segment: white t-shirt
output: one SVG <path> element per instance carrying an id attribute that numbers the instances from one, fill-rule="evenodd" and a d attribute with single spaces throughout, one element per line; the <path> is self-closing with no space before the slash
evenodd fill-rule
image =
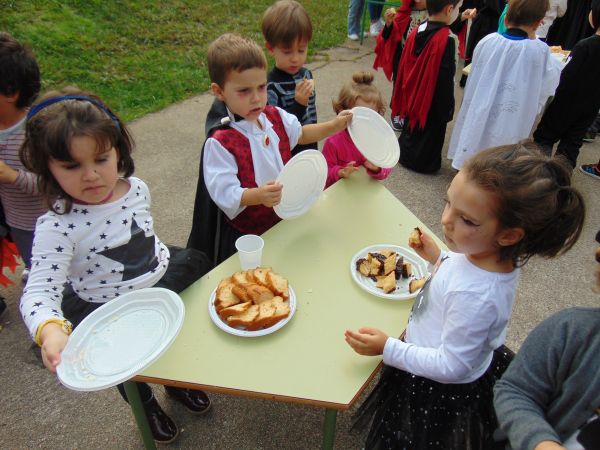
<path id="1" fill-rule="evenodd" d="M 207 189 L 212 199 L 229 219 L 233 219 L 244 210 L 246 206 L 240 206 L 242 194 L 244 190 L 237 175 L 238 167 L 234 156 L 222 146 L 220 142 L 213 138 L 207 138 L 204 148 L 204 176 Z M 258 117 L 263 129 L 250 122 L 243 120 L 235 122 L 230 114 L 230 126 L 243 134 L 249 140 L 256 182 L 259 187 L 269 181 L 275 180 L 284 166 L 279 149 L 280 140 L 267 116 L 263 113 Z M 291 149 L 296 146 L 302 134 L 302 126 L 296 117 L 277 107 L 282 119 L 285 130 L 288 136 Z"/>
<path id="2" fill-rule="evenodd" d="M 384 348 L 383 359 L 386 364 L 441 383 L 468 383 L 476 380 L 489 368 L 493 355 L 493 351 L 504 343 L 507 325 L 515 298 L 520 270 L 516 269 L 510 273 L 489 272 L 475 266 L 462 254 L 449 252 L 442 254 L 441 262 L 438 269 L 415 300 L 406 332 L 405 342 L 389 337 Z"/>

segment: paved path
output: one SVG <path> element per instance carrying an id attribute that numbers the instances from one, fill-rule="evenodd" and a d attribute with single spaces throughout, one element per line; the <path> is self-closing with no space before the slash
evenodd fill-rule
<path id="1" fill-rule="evenodd" d="M 20 289 L 14 287 L 3 293 L 7 298 L 9 308 L 0 321 L 0 381 L 1 385 L 0 432 L 0 448 L 28 448 L 134 449 L 142 447 L 131 413 L 115 389 L 94 393 L 77 393 L 66 389 L 40 365 L 17 311 Z M 204 119 L 213 96 L 203 94 L 136 121 L 130 125 L 138 145 L 134 157 L 137 167 L 136 174 L 150 185 L 153 198 L 152 208 L 158 235 L 169 244 L 184 245 L 189 232 L 198 171 L 199 154 L 204 137 Z M 180 426 L 182 433 L 178 441 L 169 447 L 175 449 L 315 449 L 320 447 L 324 412 L 316 408 L 212 394 L 214 409 L 204 417 L 194 417 L 184 412 L 164 396 L 161 388 L 156 388 L 159 401 Z M 574 305 L 597 305 L 600 298 L 591 292 L 593 261 L 593 238 L 600 224 L 600 183 L 576 171 L 575 184 L 584 194 L 589 209 L 585 231 L 576 247 L 567 255 L 552 261 L 533 260 L 524 268 L 518 299 L 509 331 L 508 344 L 516 349 L 534 325 L 555 311 Z M 440 174 L 433 176 L 419 175 L 398 167 L 384 184 L 435 232 L 439 234 L 444 192 L 453 173 L 446 160 Z M 332 117 L 331 100 L 337 93 L 342 81 L 349 79 L 354 71 L 371 69 L 373 40 L 367 40 L 362 48 L 349 45 L 320 53 L 311 65 L 316 81 L 319 119 Z M 350 413 L 339 413 L 336 443 L 338 449 L 360 449 L 364 436 L 349 432 Z M 580 162 L 596 162 L 600 154 L 600 138 L 593 144 L 584 144 Z M 391 98 L 391 85 L 379 71 L 376 82 L 386 98 Z M 457 87 L 457 105 L 462 93 Z"/>

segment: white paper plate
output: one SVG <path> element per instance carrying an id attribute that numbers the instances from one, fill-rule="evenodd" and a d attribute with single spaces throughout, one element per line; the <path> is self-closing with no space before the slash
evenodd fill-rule
<path id="1" fill-rule="evenodd" d="M 305 150 L 290 159 L 278 176 L 276 181 L 282 184 L 283 188 L 281 202 L 277 205 L 273 207 L 275 212 L 281 219 L 291 219 L 299 216 L 307 212 L 320 195 L 324 189 L 327 177 L 327 163 L 323 155 L 318 150 Z"/>
<path id="2" fill-rule="evenodd" d="M 350 270 L 353 278 L 360 287 L 373 295 L 391 300 L 403 300 L 413 298 L 418 294 L 419 290 L 413 293 L 409 293 L 409 283 L 411 279 L 426 277 L 430 275 L 427 269 L 427 263 L 413 251 L 407 248 L 389 244 L 378 244 L 363 249 L 354 255 L 350 262 Z M 356 261 L 361 258 L 366 258 L 369 252 L 377 252 L 384 250 L 392 250 L 404 257 L 404 259 L 412 264 L 412 277 L 407 279 L 401 278 L 396 281 L 397 289 L 391 293 L 387 294 L 381 289 L 376 287 L 376 282 L 369 277 L 366 277 L 356 270 Z"/>
<path id="3" fill-rule="evenodd" d="M 372 109 L 365 107 L 355 107 L 351 109 L 353 116 L 348 128 L 351 139 L 366 159 L 378 166 L 384 168 L 392 168 L 398 163 L 400 152 L 399 145 L 395 133 L 391 127 L 382 116 Z"/>
<path id="4" fill-rule="evenodd" d="M 159 288 L 148 288 L 131 292 L 110 301 L 87 316 L 72 333 L 61 355 L 61 362 L 57 368 L 58 377 L 62 384 L 71 389 L 79 391 L 94 391 L 114 386 L 131 378 L 142 371 L 158 358 L 172 343 L 182 327 L 185 313 L 185 307 L 180 297 L 170 290 Z"/>
<path id="5" fill-rule="evenodd" d="M 216 293 L 216 288 L 212 292 L 208 303 L 209 315 L 217 327 L 226 332 L 233 335 L 243 337 L 257 337 L 270 334 L 280 329 L 290 321 L 296 310 L 296 296 L 291 286 L 289 286 L 289 294 L 290 314 L 284 319 L 278 322 L 274 325 L 268 328 L 254 331 L 249 331 L 232 327 L 223 321 L 219 316 L 215 308 L 214 304 Z"/>

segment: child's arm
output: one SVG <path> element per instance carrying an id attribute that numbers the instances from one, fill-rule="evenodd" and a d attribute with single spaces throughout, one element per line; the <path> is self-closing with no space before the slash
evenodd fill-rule
<path id="1" fill-rule="evenodd" d="M 340 158 L 340 154 L 343 150 L 336 144 L 339 144 L 338 135 L 330 136 L 325 142 L 322 153 L 327 162 L 328 168 L 328 174 L 326 184 L 327 188 L 336 182 L 341 178 L 345 178 L 358 169 L 355 165 L 355 161 L 352 161 L 344 165 L 339 163 L 344 159 Z"/>
<path id="2" fill-rule="evenodd" d="M 44 325 L 39 336 L 39 341 L 41 348 L 42 359 L 45 367 L 52 373 L 56 373 L 56 367 L 61 363 L 61 354 L 68 341 L 69 335 L 64 331 L 62 326 L 56 323 L 51 322 Z"/>
<path id="3" fill-rule="evenodd" d="M 0 160 L 0 183 L 7 184 L 13 184 L 17 180 L 19 173 L 6 164 L 4 161 Z"/>
<path id="4" fill-rule="evenodd" d="M 302 133 L 298 141 L 299 144 L 305 144 L 320 141 L 338 131 L 345 129 L 352 118 L 352 112 L 345 110 L 339 113 L 336 117 L 330 121 L 306 125 L 302 126 Z"/>
<path id="5" fill-rule="evenodd" d="M 345 337 L 346 342 L 359 354 L 366 356 L 374 356 L 383 354 L 384 349 L 387 339 L 390 337 L 376 328 L 363 327 L 358 330 L 358 332 L 354 332 L 350 330 L 346 330 Z"/>

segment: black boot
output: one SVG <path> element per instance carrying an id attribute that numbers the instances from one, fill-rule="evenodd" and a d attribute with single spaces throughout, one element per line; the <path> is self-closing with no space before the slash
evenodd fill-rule
<path id="1" fill-rule="evenodd" d="M 162 409 L 153 395 L 149 400 L 143 403 L 144 410 L 155 442 L 162 444 L 167 444 L 172 442 L 179 436 L 179 429 L 173 421 Z"/>
<path id="2" fill-rule="evenodd" d="M 200 415 L 205 413 L 211 408 L 211 403 L 205 391 L 165 386 L 167 394 L 185 406 L 187 410 L 194 414 Z"/>

